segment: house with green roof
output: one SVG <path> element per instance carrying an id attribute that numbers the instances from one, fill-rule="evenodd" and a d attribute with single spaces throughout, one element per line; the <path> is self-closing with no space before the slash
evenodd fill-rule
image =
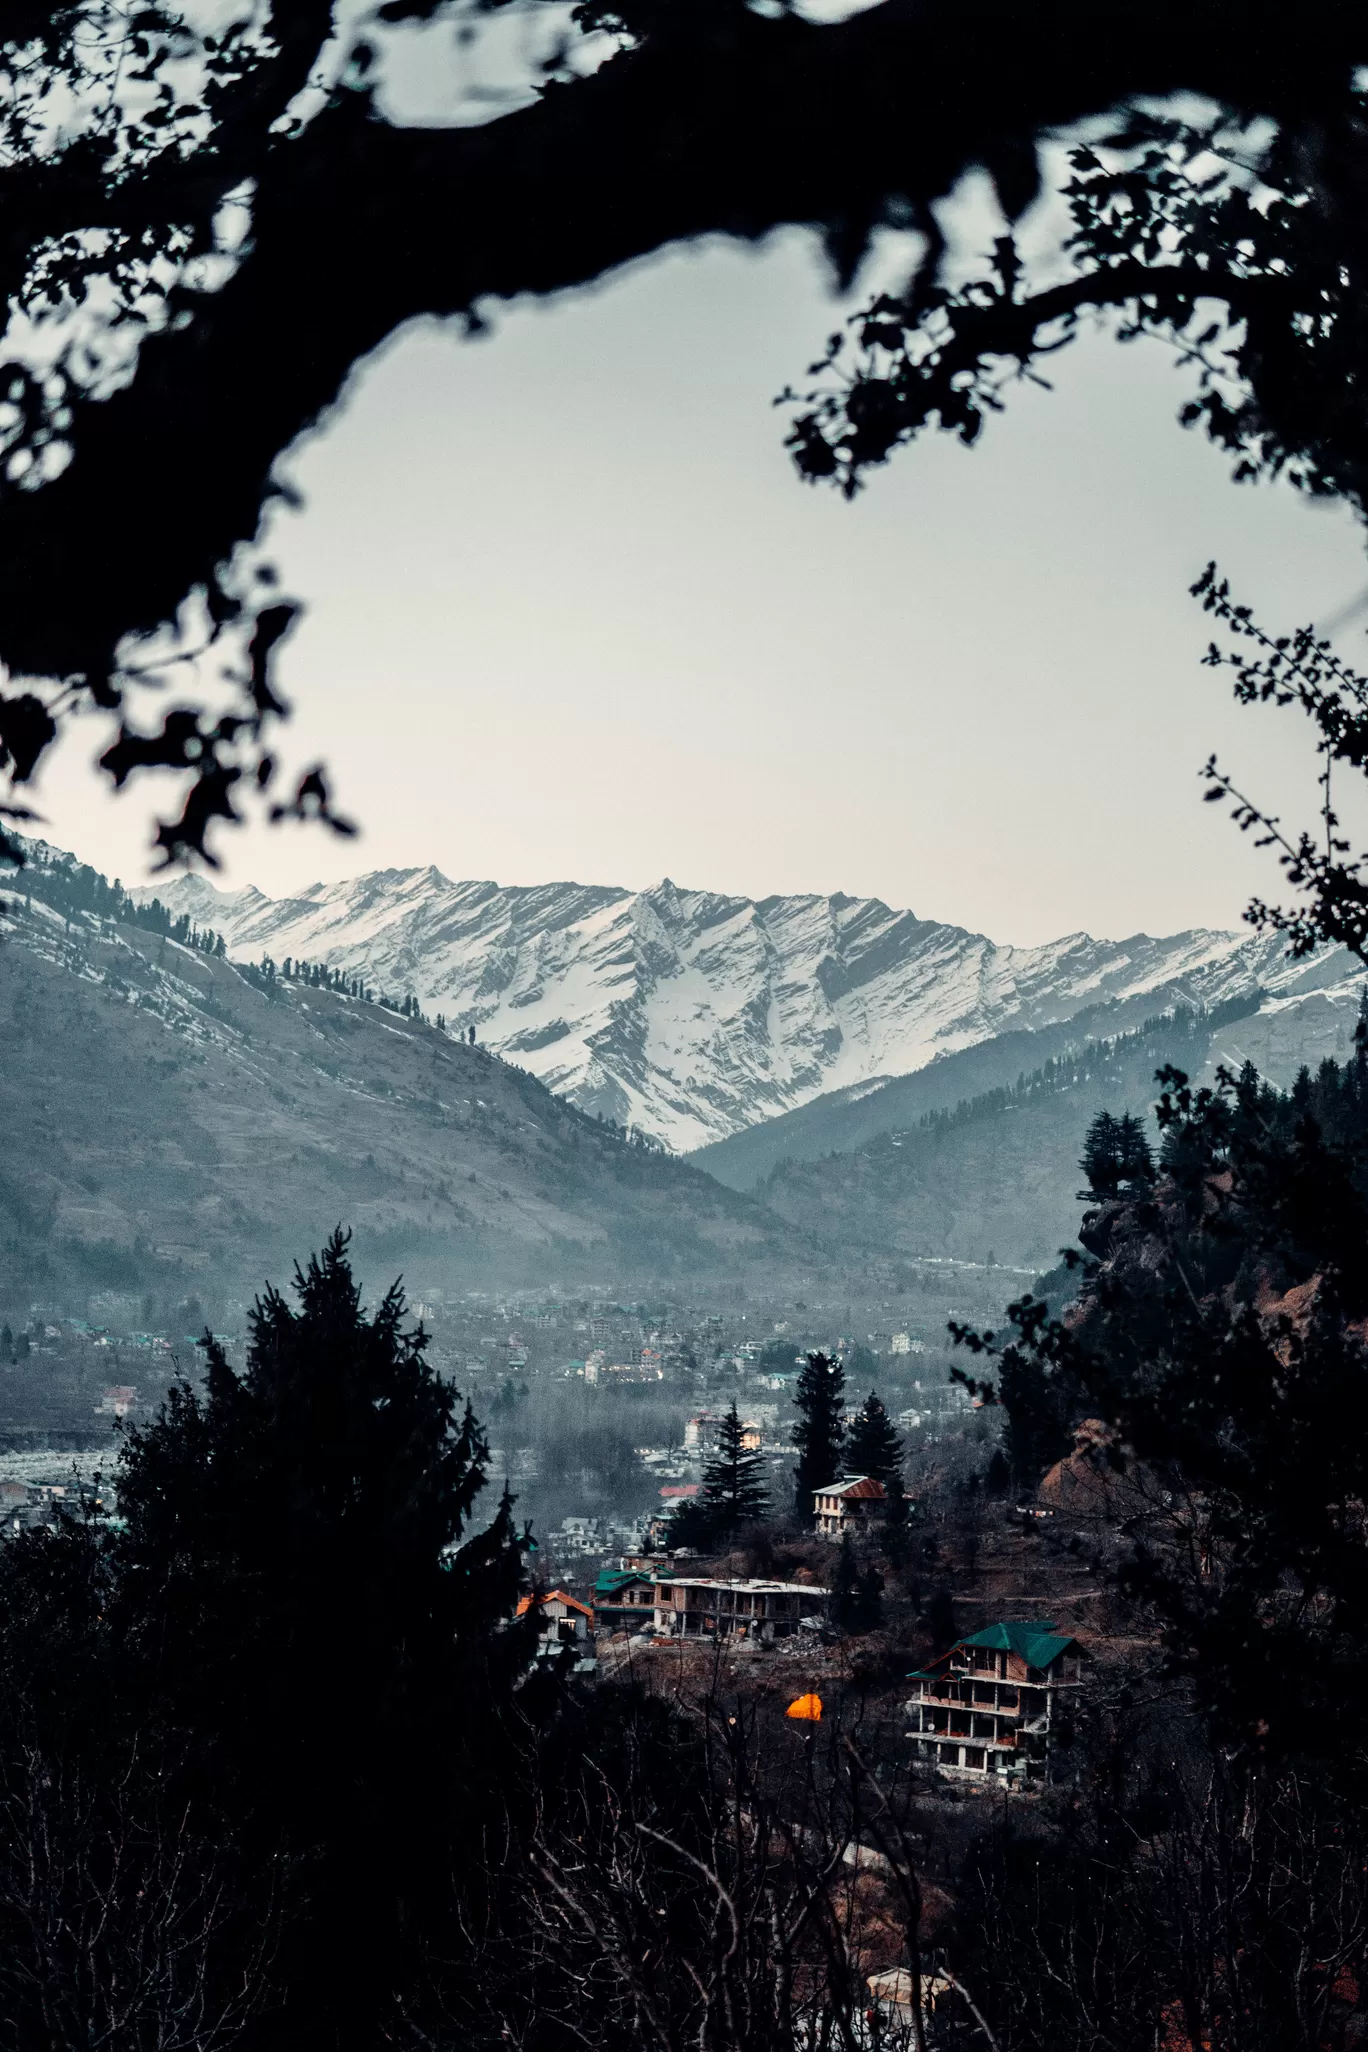
<path id="1" fill-rule="evenodd" d="M 653 1625 L 656 1577 L 651 1573 L 626 1567 L 601 1570 L 594 1585 L 593 1604 L 595 1627 L 598 1631 L 639 1630 Z"/>
<path id="2" fill-rule="evenodd" d="M 1076 1639 L 1045 1620 L 997 1622 L 959 1641 L 925 1669 L 908 1676 L 915 1690 L 906 1705 L 916 1757 L 941 1773 L 1013 1784 L 1042 1781 L 1048 1778 L 1051 1740 L 1065 1706 L 1081 1685 L 1086 1654 Z"/>

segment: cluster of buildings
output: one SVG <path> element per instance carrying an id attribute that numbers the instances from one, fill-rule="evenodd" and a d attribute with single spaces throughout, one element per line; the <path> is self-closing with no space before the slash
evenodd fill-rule
<path id="1" fill-rule="evenodd" d="M 554 1655 L 567 1644 L 588 1653 L 596 1634 L 627 1631 L 660 1640 L 679 1638 L 728 1638 L 770 1644 L 804 1630 L 819 1631 L 825 1618 L 830 1591 L 811 1583 L 750 1578 L 724 1579 L 663 1572 L 642 1560 L 625 1559 L 618 1568 L 601 1570 L 589 1605 L 561 1589 L 550 1590 L 537 1599 L 543 1626 L 543 1652 Z M 524 1615 L 534 1599 L 526 1597 L 518 1613 Z"/>
<path id="2" fill-rule="evenodd" d="M 954 1778 L 1011 1787 L 1043 1782 L 1048 1777 L 1052 1740 L 1084 1680 L 1086 1653 L 1076 1638 L 1048 1621 L 1001 1621 L 959 1640 L 927 1667 L 909 1676 L 914 1691 L 906 1706 L 914 1756 L 928 1768 Z M 601 1570 L 588 1603 L 559 1588 L 521 1601 L 519 1616 L 537 1604 L 543 1657 L 559 1657 L 570 1649 L 577 1672 L 594 1670 L 596 1636 L 627 1632 L 659 1643 L 700 1638 L 767 1646 L 806 1634 L 821 1637 L 831 1592 L 813 1582 L 711 1577 L 661 1571 L 642 1560 L 624 1559 L 617 1568 Z"/>

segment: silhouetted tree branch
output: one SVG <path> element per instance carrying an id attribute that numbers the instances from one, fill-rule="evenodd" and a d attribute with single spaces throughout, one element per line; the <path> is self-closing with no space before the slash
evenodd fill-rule
<path id="1" fill-rule="evenodd" d="M 281 705 L 244 645 L 262 611 L 261 590 L 232 559 L 258 532 L 280 455 L 339 401 L 353 367 L 405 323 L 423 314 L 477 319 L 491 300 L 566 290 L 670 244 L 718 233 L 753 242 L 791 222 L 818 228 L 839 276 L 850 278 L 880 225 L 921 229 L 929 255 L 904 311 L 914 320 L 940 289 L 934 205 L 971 165 L 988 167 L 1009 220 L 1037 193 L 1040 144 L 1063 125 L 1184 88 L 1279 125 L 1287 155 L 1310 169 L 1331 236 L 1354 242 L 1359 114 L 1352 75 L 1365 50 L 1356 18 L 1324 0 L 1298 12 L 1208 4 L 1127 10 L 1104 34 L 1077 0 L 1040 17 L 999 1 L 973 16 L 932 0 L 890 0 L 835 26 L 751 11 L 738 0 L 673 0 L 577 11 L 582 30 L 612 37 L 616 52 L 588 77 L 554 56 L 536 101 L 476 127 L 403 128 L 384 121 L 374 75 L 383 38 L 442 11 L 433 5 L 388 5 L 355 31 L 338 31 L 329 6 L 271 4 L 215 43 L 169 7 L 131 15 L 91 0 L 83 7 L 20 10 L 0 59 L 15 85 L 0 181 L 5 223 L 0 268 L 13 309 L 51 323 L 83 316 L 46 366 L 10 344 L 0 462 L 0 656 L 15 676 L 47 680 L 42 703 L 57 717 L 85 699 L 112 713 L 172 622 L 190 633 L 193 594 L 231 706 L 215 715 L 198 680 L 194 730 L 122 737 L 112 762 L 190 770 L 198 793 L 160 837 L 168 858 L 204 848 L 208 829 L 276 774 L 266 738 Z M 84 111 L 63 149 L 42 146 L 58 90 Z M 1047 307 L 1011 312 L 1031 351 Z M 332 818 L 324 785 L 284 804 Z M 101 281 L 116 308 L 93 342 L 89 331 Z M 1182 283 L 1135 276 L 1131 289 L 1182 294 Z M 131 66 L 145 86 L 139 100 L 117 86 Z"/>

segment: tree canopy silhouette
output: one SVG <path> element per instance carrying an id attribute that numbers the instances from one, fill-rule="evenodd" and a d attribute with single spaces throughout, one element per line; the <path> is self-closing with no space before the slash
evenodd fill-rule
<path id="1" fill-rule="evenodd" d="M 516 10 L 545 40 L 527 92 L 480 123 L 412 125 L 388 113 L 387 80 L 404 42 L 442 17 L 470 30 L 496 1 L 395 0 L 346 21 L 329 0 L 261 0 L 225 29 L 175 5 L 15 0 L 0 43 L 1 274 L 11 315 L 0 382 L 0 660 L 25 687 L 0 697 L 0 748 L 14 781 L 25 783 L 67 712 L 94 704 L 119 724 L 103 763 L 116 783 L 158 766 L 189 775 L 185 808 L 157 834 L 168 860 L 195 849 L 253 793 L 273 816 L 317 816 L 343 829 L 319 768 L 282 793 L 269 737 L 284 709 L 271 664 L 295 612 L 243 558 L 280 483 L 278 457 L 336 404 L 355 365 L 417 315 L 455 316 L 477 326 L 495 301 L 573 288 L 664 246 L 717 233 L 752 242 L 789 223 L 818 229 L 838 277 L 851 280 L 879 227 L 919 229 L 925 254 L 904 294 L 879 303 L 855 336 L 866 357 L 850 382 L 828 380 L 793 429 L 799 469 L 854 485 L 865 468 L 933 417 L 971 439 L 1000 382 L 1057 345 L 1097 305 L 1174 336 L 1203 367 L 1216 342 L 1194 328 L 1196 302 L 1224 304 L 1247 338 L 1232 345 L 1248 402 L 1204 370 L 1199 415 L 1247 464 L 1289 467 L 1309 485 L 1363 501 L 1361 383 L 1351 376 L 1360 328 L 1364 106 L 1354 83 L 1368 46 L 1353 10 L 1314 0 L 1292 20 L 1269 0 L 1233 15 L 1224 0 L 1130 11 L 1099 35 L 1095 11 L 1071 0 L 1042 16 L 996 0 L 970 18 L 943 0 L 891 0 L 828 24 L 734 0 L 582 0 L 571 17 L 531 0 Z M 933 207 L 970 167 L 986 166 L 1010 223 L 1040 190 L 1042 148 L 1061 128 L 1101 115 L 1120 125 L 1116 150 L 1077 160 L 1072 279 L 1029 298 L 1009 236 L 968 298 L 945 283 Z M 1182 91 L 1206 95 L 1220 110 L 1207 125 L 1139 123 L 1135 101 Z M 127 712 L 131 682 L 172 673 L 186 689 L 151 733 Z M 171 673 L 173 630 L 200 665 Z M 1210 150 L 1225 167 L 1216 187 L 1200 176 Z"/>
<path id="2" fill-rule="evenodd" d="M 877 1392 L 871 1391 L 863 1404 L 848 1424 L 844 1456 L 846 1468 L 854 1475 L 866 1475 L 887 1484 L 900 1476 L 904 1450 L 902 1442 Z"/>
<path id="3" fill-rule="evenodd" d="M 699 1497 L 683 1500 L 671 1524 L 671 1543 L 705 1549 L 729 1544 L 745 1526 L 762 1520 L 770 1510 L 763 1455 L 746 1446 L 744 1425 L 734 1399 L 718 1426 L 713 1454 L 705 1467 Z"/>
<path id="4" fill-rule="evenodd" d="M 155 1422 L 130 1434 L 119 1465 L 119 1519 L 110 1529 L 83 1520 L 0 1560 L 0 1640 L 6 1675 L 6 1718 L 0 1718 L 0 1763 L 11 1701 L 24 1712 L 29 1743 L 64 1753 L 79 1776 L 109 1785 L 122 1778 L 105 1763 L 120 1741 L 156 1762 L 157 1799 L 223 1837 L 247 1876 L 279 1873 L 291 1899 L 276 1970 L 290 1989 L 287 2035 L 296 2043 L 373 2043 L 408 1949 L 430 1917 L 448 1915 L 458 1846 L 479 1844 L 513 1768 L 506 1719 L 531 1654 L 530 1628 L 510 1622 L 524 1577 L 525 1536 L 515 1532 L 507 1494 L 482 1529 L 474 1518 L 487 1464 L 487 1445 L 471 1411 L 426 1362 L 422 1327 L 408 1327 L 398 1285 L 367 1314 L 339 1230 L 295 1278 L 296 1308 L 270 1287 L 253 1308 L 246 1365 L 239 1372 L 210 1340 L 203 1386 L 175 1385 Z"/>
<path id="5" fill-rule="evenodd" d="M 817 1515 L 813 1493 L 840 1478 L 844 1432 L 844 1369 L 841 1359 L 819 1351 L 808 1354 L 800 1371 L 793 1398 L 798 1415 L 793 1428 L 793 1444 L 799 1456 L 794 1469 L 795 1513 L 800 1522 L 811 1524 Z"/>

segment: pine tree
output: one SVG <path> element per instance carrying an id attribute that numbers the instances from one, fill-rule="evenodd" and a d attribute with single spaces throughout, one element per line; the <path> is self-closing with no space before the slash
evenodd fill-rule
<path id="1" fill-rule="evenodd" d="M 1089 1125 L 1085 1138 L 1084 1151 L 1079 1164 L 1087 1180 L 1088 1190 L 1084 1194 L 1103 1200 L 1116 1195 L 1119 1176 L 1120 1134 L 1117 1121 L 1105 1110 L 1098 1113 Z"/>
<path id="2" fill-rule="evenodd" d="M 902 1442 L 878 1394 L 872 1391 L 850 1423 L 846 1440 L 845 1463 L 851 1475 L 870 1477 L 888 1486 L 895 1476 L 900 1477 L 904 1450 Z"/>
<path id="3" fill-rule="evenodd" d="M 1080 1165 L 1088 1179 L 1088 1191 L 1079 1194 L 1106 1201 L 1125 1194 L 1134 1195 L 1149 1188 L 1154 1181 L 1154 1159 L 1141 1121 L 1129 1112 L 1118 1120 L 1104 1110 L 1096 1115 L 1088 1129 Z"/>
<path id="4" fill-rule="evenodd" d="M 291 1940 L 290 1978 L 320 2038 L 376 2041 L 378 2012 L 404 1929 L 439 1897 L 459 1833 L 475 1829 L 498 1793 L 493 1765 L 508 1754 L 498 1717 L 530 1654 L 529 1632 L 506 1628 L 522 1583 L 523 1550 L 506 1493 L 486 1529 L 470 1531 L 487 1464 L 487 1445 L 471 1410 L 426 1362 L 422 1329 L 405 1329 L 405 1301 L 397 1284 L 368 1317 L 339 1231 L 296 1278 L 297 1311 L 272 1287 L 253 1306 L 246 1368 L 239 1373 L 210 1340 L 203 1390 L 177 1384 L 154 1425 L 131 1435 L 121 1472 L 115 1631 L 147 1694 L 146 1721 L 173 1773 L 294 1849 L 311 1848 L 311 1908 Z"/>
<path id="5" fill-rule="evenodd" d="M 758 1452 L 747 1450 L 744 1444 L 744 1428 L 734 1399 L 718 1430 L 715 1453 L 706 1469 L 699 1503 L 714 1542 L 730 1541 L 744 1524 L 757 1522 L 767 1514 L 769 1503 L 762 1459 Z"/>
<path id="6" fill-rule="evenodd" d="M 840 1361 L 821 1352 L 809 1353 L 799 1376 L 794 1398 L 799 1414 L 792 1439 L 799 1456 L 794 1472 L 796 1513 L 801 1522 L 811 1524 L 815 1518 L 814 1492 L 837 1479 L 841 1471 L 841 1452 L 844 1428 L 843 1413 L 844 1370 Z"/>
<path id="7" fill-rule="evenodd" d="M 1150 1186 L 1154 1179 L 1154 1161 L 1141 1121 L 1127 1112 L 1117 1126 L 1117 1164 L 1118 1180 L 1134 1192 Z"/>

